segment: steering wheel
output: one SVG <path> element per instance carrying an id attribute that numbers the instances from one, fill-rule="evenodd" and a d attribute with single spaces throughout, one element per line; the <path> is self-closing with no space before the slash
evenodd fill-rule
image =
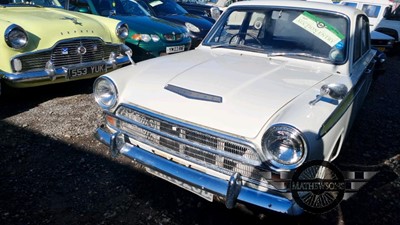
<path id="1" fill-rule="evenodd" d="M 258 38 L 251 34 L 247 33 L 243 33 L 239 32 L 239 33 L 233 35 L 229 40 L 228 44 L 231 44 L 232 40 L 236 37 L 240 35 L 243 35 L 251 37 L 253 39 L 261 46 L 263 45 Z"/>

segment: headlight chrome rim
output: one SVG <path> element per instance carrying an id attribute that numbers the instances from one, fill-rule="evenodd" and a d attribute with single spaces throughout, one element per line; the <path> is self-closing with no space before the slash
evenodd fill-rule
<path id="1" fill-rule="evenodd" d="M 262 148 L 263 152 L 268 160 L 273 169 L 277 171 L 285 171 L 292 170 L 300 166 L 305 160 L 307 156 L 308 151 L 308 147 L 307 142 L 303 134 L 298 129 L 293 126 L 286 124 L 275 124 L 270 127 L 265 133 L 262 138 Z M 274 153 L 271 147 L 272 144 L 278 144 L 278 146 L 283 148 L 284 154 L 281 155 L 292 155 L 291 160 L 285 161 L 275 154 Z M 279 144 L 279 141 L 284 140 L 291 140 L 285 144 Z M 295 143 L 295 148 L 291 148 L 290 144 L 292 144 Z M 284 139 L 277 139 L 280 138 L 276 135 L 281 135 L 280 137 Z M 289 137 L 290 139 L 285 139 L 285 137 Z M 270 139 L 275 138 L 276 139 Z M 292 152 L 292 154 L 289 153 Z"/>
<path id="2" fill-rule="evenodd" d="M 29 41 L 28 36 L 25 30 L 21 27 L 15 24 L 11 24 L 6 30 L 4 35 L 5 39 L 5 40 L 8 46 L 15 49 L 21 49 L 25 47 L 28 43 Z"/>
<path id="3" fill-rule="evenodd" d="M 125 40 L 129 35 L 129 28 L 127 24 L 122 22 L 121 22 L 117 24 L 116 30 L 116 34 L 120 39 Z"/>
<path id="4" fill-rule="evenodd" d="M 117 104 L 118 100 L 118 91 L 113 81 L 109 78 L 105 76 L 101 76 L 96 79 L 93 86 L 93 93 L 95 100 L 101 108 L 108 110 L 112 108 Z"/>

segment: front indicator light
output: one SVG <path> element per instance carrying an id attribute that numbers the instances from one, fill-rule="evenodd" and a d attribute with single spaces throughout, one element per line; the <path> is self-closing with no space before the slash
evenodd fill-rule
<path id="1" fill-rule="evenodd" d="M 20 59 L 16 58 L 12 60 L 12 64 L 14 71 L 19 72 L 23 71 L 22 70 L 22 63 Z"/>
<path id="2" fill-rule="evenodd" d="M 139 41 L 150 42 L 148 41 L 152 40 L 151 36 L 147 34 L 135 34 L 130 37 L 134 40 Z"/>
<path id="3" fill-rule="evenodd" d="M 116 127 L 117 121 L 116 123 L 116 118 L 112 116 L 108 115 L 105 116 L 105 117 L 107 124 L 112 126 Z"/>

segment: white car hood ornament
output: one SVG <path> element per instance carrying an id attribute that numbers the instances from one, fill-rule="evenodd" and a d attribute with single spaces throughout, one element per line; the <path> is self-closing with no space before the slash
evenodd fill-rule
<path id="1" fill-rule="evenodd" d="M 219 103 L 222 103 L 223 100 L 222 97 L 205 93 L 200 92 L 187 89 L 173 85 L 172 85 L 169 84 L 164 87 L 165 89 L 183 96 L 188 98 L 193 99 L 208 101 Z"/>

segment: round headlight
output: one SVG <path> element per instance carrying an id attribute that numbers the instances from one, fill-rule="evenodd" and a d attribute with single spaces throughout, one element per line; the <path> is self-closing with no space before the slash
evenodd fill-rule
<path id="1" fill-rule="evenodd" d="M 119 38 L 123 40 L 124 40 L 128 37 L 129 33 L 129 28 L 127 24 L 125 23 L 120 22 L 120 24 L 119 22 L 116 28 L 116 33 Z"/>
<path id="2" fill-rule="evenodd" d="M 145 42 L 149 42 L 151 39 L 150 35 L 146 34 L 141 34 L 141 40 Z"/>
<path id="3" fill-rule="evenodd" d="M 264 153 L 269 160 L 272 165 L 277 169 L 281 169 L 288 170 L 293 169 L 297 167 L 303 163 L 306 157 L 307 151 L 307 147 L 306 142 L 301 132 L 295 128 L 289 125 L 281 124 L 270 127 L 264 135 L 262 141 L 262 148 Z"/>
<path id="4" fill-rule="evenodd" d="M 118 96 L 117 89 L 115 85 L 109 78 L 105 77 L 100 77 L 95 80 L 93 88 L 93 92 L 95 100 L 103 109 L 109 109 L 115 106 L 116 102 L 117 104 Z"/>
<path id="5" fill-rule="evenodd" d="M 15 49 L 20 49 L 26 46 L 28 42 L 28 36 L 24 29 L 18 25 L 12 24 L 6 29 L 5 34 L 5 40 L 8 46 Z"/>
<path id="6" fill-rule="evenodd" d="M 197 33 L 200 32 L 200 29 L 196 26 L 191 23 L 187 22 L 185 24 L 186 27 L 189 31 Z"/>
<path id="7" fill-rule="evenodd" d="M 151 38 L 154 42 L 158 42 L 160 39 L 161 38 L 157 35 L 153 34 L 149 35 L 151 36 Z"/>

